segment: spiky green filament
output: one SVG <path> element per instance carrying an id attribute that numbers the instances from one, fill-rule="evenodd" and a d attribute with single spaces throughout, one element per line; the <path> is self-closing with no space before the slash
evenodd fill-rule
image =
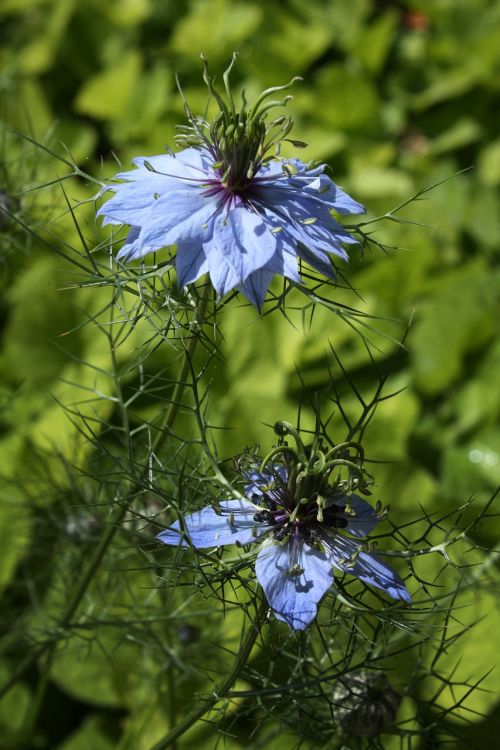
<path id="1" fill-rule="evenodd" d="M 282 115 L 269 120 L 271 111 L 276 108 L 284 108 L 292 98 L 289 94 L 282 99 L 268 99 L 276 93 L 288 90 L 300 78 L 296 77 L 283 86 L 272 87 L 262 92 L 251 105 L 247 102 L 244 89 L 241 93 L 241 102 L 238 108 L 230 88 L 229 77 L 238 55 L 234 53 L 230 63 L 223 75 L 225 96 L 221 95 L 215 87 L 214 79 L 209 73 L 207 60 L 202 56 L 204 67 L 204 80 L 210 95 L 217 104 L 218 111 L 213 121 L 209 122 L 202 117 L 193 115 L 184 96 L 178 80 L 177 82 L 184 105 L 189 125 L 179 127 L 180 132 L 176 137 L 177 145 L 182 148 L 189 147 L 205 148 L 212 154 L 222 185 L 235 193 L 241 193 L 247 188 L 264 162 L 278 155 L 281 142 L 286 140 L 293 127 L 293 117 Z M 300 141 L 292 141 L 297 148 L 307 145 Z"/>

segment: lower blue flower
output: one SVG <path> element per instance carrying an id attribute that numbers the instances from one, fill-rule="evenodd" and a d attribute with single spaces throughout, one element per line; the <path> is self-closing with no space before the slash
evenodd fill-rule
<path id="1" fill-rule="evenodd" d="M 251 482 L 246 489 L 248 498 L 221 502 L 217 507 L 208 506 L 186 517 L 183 522 L 183 530 L 178 521 L 157 536 L 165 544 L 205 548 L 237 544 L 241 546 L 259 542 L 260 546 L 255 565 L 256 576 L 276 617 L 285 622 L 294 630 L 303 630 L 315 619 L 319 603 L 334 581 L 334 570 L 355 576 L 366 583 L 385 592 L 395 599 L 410 602 L 411 598 L 402 579 L 360 540 L 373 530 L 378 521 L 376 511 L 357 495 L 346 496 L 333 490 L 322 499 L 321 508 L 315 497 L 297 504 L 288 494 L 286 477 L 282 468 L 262 474 L 253 474 L 248 477 Z"/>

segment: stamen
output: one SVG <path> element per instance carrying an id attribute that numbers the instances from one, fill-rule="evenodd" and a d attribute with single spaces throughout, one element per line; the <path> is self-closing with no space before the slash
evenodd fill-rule
<path id="1" fill-rule="evenodd" d="M 298 577 L 304 573 L 304 568 L 300 567 L 299 563 L 295 563 L 294 565 L 289 568 L 286 572 L 286 575 L 290 577 Z"/>

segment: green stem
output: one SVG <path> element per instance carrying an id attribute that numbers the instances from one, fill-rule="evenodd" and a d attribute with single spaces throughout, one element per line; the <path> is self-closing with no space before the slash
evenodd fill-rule
<path id="1" fill-rule="evenodd" d="M 188 714 L 185 719 L 176 726 L 163 738 L 153 746 L 150 750 L 163 750 L 171 746 L 193 726 L 221 700 L 227 695 L 247 663 L 254 645 L 260 632 L 260 626 L 268 608 L 267 602 L 263 601 L 258 609 L 256 619 L 251 625 L 239 649 L 235 663 L 228 677 L 221 682 L 220 686 L 215 688 L 211 696 L 199 707 Z"/>
<path id="2" fill-rule="evenodd" d="M 133 498 L 136 485 L 147 476 L 149 467 L 145 467 L 138 482 L 134 482 L 127 493 L 125 500 L 120 505 L 95 550 L 87 567 L 80 578 L 57 627 L 57 632 L 63 630 L 69 625 L 125 516 L 129 506 L 129 501 Z M 190 328 L 192 335 L 184 353 L 183 361 L 167 412 L 152 447 L 153 452 L 158 452 L 163 446 L 176 419 L 186 385 L 191 360 L 199 340 L 196 332 L 204 320 L 211 287 L 207 284 L 197 305 Z M 51 638 L 28 656 L 8 682 L 0 690 L 0 700 L 17 681 L 23 677 L 47 651 L 46 669 L 40 678 L 34 705 L 29 712 L 27 721 L 29 727 L 35 727 L 43 704 L 47 681 L 44 675 L 50 667 L 57 644 L 57 639 Z"/>

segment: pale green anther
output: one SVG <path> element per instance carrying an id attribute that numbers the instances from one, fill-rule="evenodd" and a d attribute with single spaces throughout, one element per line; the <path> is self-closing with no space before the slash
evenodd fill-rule
<path id="1" fill-rule="evenodd" d="M 304 569 L 300 567 L 301 566 L 297 563 L 296 563 L 288 569 L 286 573 L 287 576 L 292 577 L 298 577 L 304 573 Z"/>
<path id="2" fill-rule="evenodd" d="M 350 568 L 354 567 L 357 561 L 357 559 L 360 553 L 365 550 L 364 545 L 359 545 L 350 557 L 345 559 L 341 561 L 343 565 Z"/>
<path id="3" fill-rule="evenodd" d="M 385 508 L 382 508 L 382 505 L 380 501 L 377 501 L 376 507 L 375 510 L 377 518 L 379 521 L 384 520 L 386 519 L 389 513 L 390 508 L 388 504 Z"/>
<path id="4" fill-rule="evenodd" d="M 208 229 L 208 225 L 209 224 L 205 223 L 201 225 L 201 228 L 204 230 Z"/>
<path id="5" fill-rule="evenodd" d="M 279 226 L 272 229 L 271 228 L 271 233 L 276 234 L 281 233 L 279 232 L 283 231 L 283 227 L 281 226 Z"/>
<path id="6" fill-rule="evenodd" d="M 319 218 L 315 217 L 311 217 L 306 219 L 301 222 L 304 225 L 311 225 L 317 222 Z"/>
<path id="7" fill-rule="evenodd" d="M 323 510 L 325 506 L 325 501 L 323 497 L 319 495 L 318 495 L 316 499 L 316 502 L 318 506 L 317 517 L 317 519 L 319 523 L 323 523 L 324 518 L 323 517 Z"/>
<path id="8" fill-rule="evenodd" d="M 251 530 L 252 536 L 256 539 L 258 538 L 259 534 L 258 528 L 255 526 L 253 526 Z"/>
<path id="9" fill-rule="evenodd" d="M 345 507 L 345 513 L 349 515 L 354 517 L 357 515 L 355 510 L 348 502 Z"/>
<path id="10" fill-rule="evenodd" d="M 143 163 L 145 167 L 148 171 L 155 172 L 155 170 L 153 166 L 150 162 L 145 160 Z"/>
<path id="11" fill-rule="evenodd" d="M 294 165 L 287 163 L 282 165 L 282 168 L 285 173 L 290 177 L 291 177 L 298 174 L 299 170 Z"/>
<path id="12" fill-rule="evenodd" d="M 230 513 L 229 516 L 229 524 L 230 526 L 234 526 L 234 513 Z"/>
<path id="13" fill-rule="evenodd" d="M 212 509 L 216 515 L 222 515 L 222 510 L 218 502 L 217 501 L 213 501 L 211 504 Z"/>
<path id="14" fill-rule="evenodd" d="M 160 198 L 160 194 L 155 192 L 153 195 L 154 199 L 157 200 Z"/>

